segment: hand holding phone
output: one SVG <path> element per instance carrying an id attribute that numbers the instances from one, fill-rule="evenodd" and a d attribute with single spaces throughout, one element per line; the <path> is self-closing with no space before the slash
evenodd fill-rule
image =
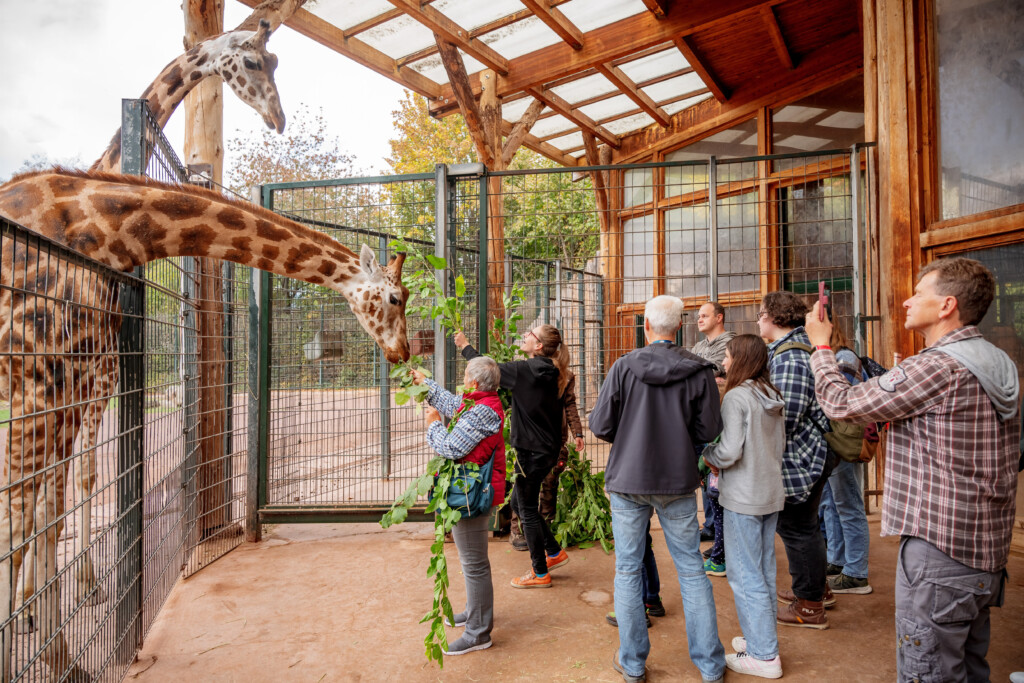
<path id="1" fill-rule="evenodd" d="M 819 281 L 818 286 L 818 313 L 819 321 L 824 321 L 826 314 L 826 308 L 828 304 L 829 297 L 825 281 Z"/>

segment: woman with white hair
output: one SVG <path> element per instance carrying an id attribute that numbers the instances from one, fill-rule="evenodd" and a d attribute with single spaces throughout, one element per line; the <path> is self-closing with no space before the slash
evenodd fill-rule
<path id="1" fill-rule="evenodd" d="M 463 384 L 466 392 L 460 398 L 418 372 L 413 373 L 415 384 L 426 383 L 429 388 L 425 413 L 428 443 L 442 457 L 461 463 L 473 463 L 482 466 L 494 458 L 491 480 L 494 505 L 504 502 L 506 470 L 503 431 L 504 415 L 501 400 L 497 393 L 500 377 L 499 365 L 491 358 L 480 356 L 467 363 Z M 451 627 L 465 627 L 465 634 L 450 644 L 444 654 L 454 656 L 488 648 L 493 644 L 490 635 L 493 625 L 493 590 L 488 553 L 488 533 L 489 513 L 472 517 L 464 517 L 455 524 L 452 533 L 458 551 L 466 586 L 466 609 L 454 616 Z M 441 420 L 442 414 L 453 422 L 449 431 Z"/>

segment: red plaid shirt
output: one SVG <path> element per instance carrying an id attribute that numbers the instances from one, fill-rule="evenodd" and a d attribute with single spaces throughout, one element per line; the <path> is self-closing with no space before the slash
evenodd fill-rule
<path id="1" fill-rule="evenodd" d="M 980 571 L 996 572 L 1006 565 L 1014 522 L 1020 435 L 1019 415 L 1001 423 L 979 381 L 961 364 L 934 348 L 956 341 L 981 336 L 976 327 L 967 325 L 947 334 L 923 352 L 909 358 L 884 376 L 851 387 L 843 375 L 832 351 L 819 351 L 812 356 L 817 399 L 829 418 L 844 420 L 893 422 L 888 435 L 882 517 L 882 535 L 908 535 L 926 540 L 954 559 Z"/>

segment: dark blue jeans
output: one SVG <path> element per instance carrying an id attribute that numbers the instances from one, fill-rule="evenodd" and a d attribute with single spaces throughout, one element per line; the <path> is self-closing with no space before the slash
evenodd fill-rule
<path id="1" fill-rule="evenodd" d="M 646 543 L 643 558 L 643 564 L 641 577 L 642 581 L 643 597 L 645 604 L 650 604 L 660 600 L 660 578 L 657 565 L 653 551 L 650 522 L 648 519 L 646 531 Z"/>
<path id="2" fill-rule="evenodd" d="M 725 560 L 724 527 L 723 518 L 723 509 L 719 503 L 719 494 L 716 492 L 710 492 L 706 495 L 710 505 L 710 512 L 707 516 L 713 518 L 714 539 L 709 559 L 716 564 L 723 564 Z"/>

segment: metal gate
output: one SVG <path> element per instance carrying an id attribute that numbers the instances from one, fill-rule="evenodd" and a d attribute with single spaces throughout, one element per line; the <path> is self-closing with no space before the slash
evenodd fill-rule
<path id="1" fill-rule="evenodd" d="M 562 168 L 486 173 L 481 166 L 440 167 L 432 174 L 266 185 L 262 191 L 263 205 L 330 234 L 356 251 L 367 242 L 384 258 L 388 243 L 398 237 L 449 260 L 448 278 L 462 274 L 467 284 L 467 337 L 485 353 L 486 342 L 479 333 L 514 284 L 523 288 L 521 331 L 546 321 L 559 327 L 569 344 L 584 425 L 607 369 L 621 355 L 642 343 L 642 304 L 657 293 L 680 296 L 688 308 L 679 342 L 690 347 L 697 341 L 696 308 L 713 298 L 727 307 L 727 329 L 756 334 L 756 311 L 763 293 L 780 288 L 810 295 L 824 279 L 832 292 L 836 317 L 861 352 L 869 352 L 877 302 L 867 295 L 874 201 L 872 156 L 866 145 L 824 153 L 568 169 Z M 268 330 L 251 382 L 258 384 L 260 405 L 270 406 L 250 423 L 251 447 L 259 457 L 252 485 L 258 492 L 258 519 L 263 522 L 348 520 L 375 521 L 430 459 L 419 417 L 411 407 L 395 405 L 386 362 L 338 295 L 327 289 L 261 274 L 258 324 L 251 328 Z M 409 318 L 409 335 L 415 350 L 428 348 L 436 377 L 450 387 L 457 383 L 463 366 L 451 343 L 425 320 Z M 587 436 L 588 454 L 599 468 L 606 463 L 607 446 Z M 599 209 L 592 185 L 596 173 L 615 200 Z M 427 267 L 407 260 L 406 269 Z"/>

